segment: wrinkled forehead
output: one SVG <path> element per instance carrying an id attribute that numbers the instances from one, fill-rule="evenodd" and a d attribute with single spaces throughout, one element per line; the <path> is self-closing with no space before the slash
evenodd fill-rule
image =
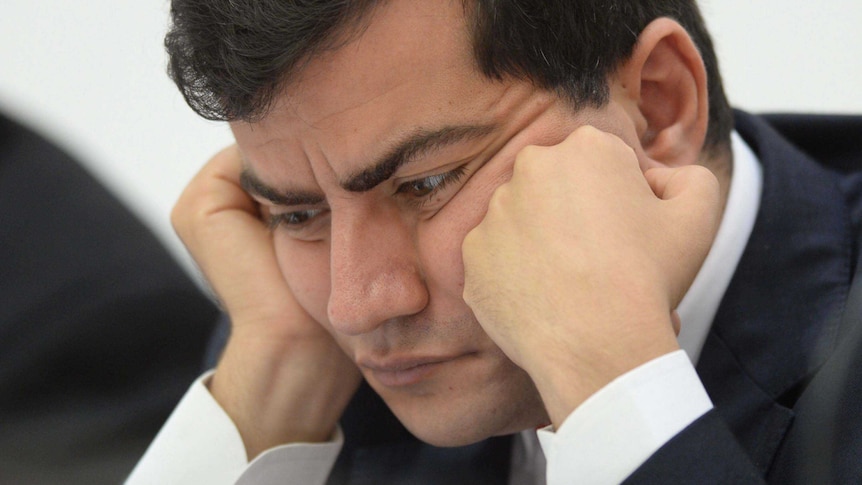
<path id="1" fill-rule="evenodd" d="M 320 53 L 305 64 L 286 87 L 279 101 L 289 104 L 294 113 L 311 124 L 376 100 L 394 91 L 412 89 L 415 83 L 421 83 L 426 93 L 454 82 L 454 76 L 481 75 L 475 68 L 469 36 L 465 25 L 463 2 L 456 0 L 390 0 L 377 6 L 363 19 L 361 29 L 351 33 L 345 42 L 335 42 L 333 48 Z"/>
<path id="2" fill-rule="evenodd" d="M 438 0 L 394 0 L 381 4 L 366 21 L 366 27 L 337 48 L 324 52 L 307 63 L 276 99 L 271 111 L 261 120 L 250 124 L 232 123 L 237 140 L 251 165 L 264 173 L 263 163 L 289 159 L 291 164 L 323 161 L 338 175 L 355 172 L 361 162 L 376 159 L 401 138 L 419 130 L 432 130 L 452 125 L 487 123 L 490 116 L 500 97 L 499 86 L 489 86 L 489 80 L 476 68 L 464 19 L 464 10 L 460 1 Z"/>

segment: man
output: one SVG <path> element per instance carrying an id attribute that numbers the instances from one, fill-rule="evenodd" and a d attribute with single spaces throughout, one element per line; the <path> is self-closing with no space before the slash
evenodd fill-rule
<path id="1" fill-rule="evenodd" d="M 190 184 L 173 213 L 175 226 L 220 297 L 232 321 L 232 333 L 214 374 L 195 384 L 129 481 L 189 477 L 202 482 L 292 480 L 303 483 L 543 483 L 546 457 L 548 483 L 693 480 L 715 482 L 785 479 L 796 472 L 785 441 L 798 397 L 835 340 L 854 265 L 856 222 L 846 201 L 859 190 L 794 151 L 760 121 L 740 115 L 736 136 L 712 49 L 695 4 L 688 2 L 510 2 L 394 0 L 383 2 L 318 3 L 175 1 L 168 40 L 172 73 L 192 106 L 204 116 L 230 120 L 238 145 L 216 156 Z M 413 436 L 440 449 L 418 444 L 397 430 L 359 384 L 362 377 Z M 680 342 L 698 366 L 698 374 L 674 337 L 681 324 Z M 542 433 L 542 454 L 533 430 L 550 424 Z M 675 318 L 675 308 L 701 267 Z"/>

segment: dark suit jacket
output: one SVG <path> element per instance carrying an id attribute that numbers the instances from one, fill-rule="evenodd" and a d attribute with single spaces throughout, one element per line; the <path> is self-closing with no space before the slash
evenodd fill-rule
<path id="1" fill-rule="evenodd" d="M 201 293 L 143 224 L 68 155 L 26 128 L 0 115 L 0 483 L 30 484 L 43 483 L 117 483 L 127 475 L 190 383 L 199 373 L 206 336 L 211 333 L 217 312 L 215 306 Z"/>
<path id="2" fill-rule="evenodd" d="M 862 336 L 862 277 L 855 279 L 859 300 L 847 300 L 856 273 L 862 215 L 862 165 L 862 118 L 790 115 L 760 118 L 737 112 L 736 128 L 762 161 L 764 174 L 763 196 L 755 227 L 734 277 L 721 304 L 696 368 L 716 408 L 684 430 L 631 476 L 626 483 L 755 483 L 765 480 L 776 483 L 862 482 Z M 405 430 L 371 389 L 363 385 L 342 419 L 346 442 L 328 484 L 386 484 L 507 484 L 511 437 L 494 438 L 468 447 L 441 449 L 420 443 Z M 775 128 L 792 137 L 808 154 L 788 143 Z"/>
<path id="3" fill-rule="evenodd" d="M 831 172 L 785 142 L 761 119 L 737 114 L 737 129 L 760 157 L 764 167 L 764 193 L 754 232 L 719 310 L 696 370 L 717 407 L 667 444 L 631 477 L 629 483 L 724 483 L 755 482 L 763 478 L 774 483 L 859 483 L 862 479 L 862 375 L 859 365 L 862 354 L 862 317 L 858 292 L 862 290 L 862 277 L 854 278 L 858 267 L 861 180 L 858 172 L 862 166 L 862 125 L 858 118 L 773 117 L 774 125 L 790 134 L 802 134 L 800 145 L 844 173 Z M 830 126 L 835 129 L 836 139 L 829 138 Z"/>

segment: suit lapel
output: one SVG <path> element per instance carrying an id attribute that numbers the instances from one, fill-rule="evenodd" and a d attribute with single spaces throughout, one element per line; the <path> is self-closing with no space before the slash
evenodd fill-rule
<path id="1" fill-rule="evenodd" d="M 825 349 L 833 347 L 840 318 L 852 274 L 852 230 L 849 212 L 839 187 L 839 177 L 819 166 L 783 140 L 765 122 L 737 112 L 737 129 L 762 161 L 764 174 L 763 197 L 755 226 L 738 267 L 720 306 L 696 368 L 719 412 L 762 471 L 766 471 L 793 418 L 792 408 L 799 393 L 814 370 L 822 364 Z"/>

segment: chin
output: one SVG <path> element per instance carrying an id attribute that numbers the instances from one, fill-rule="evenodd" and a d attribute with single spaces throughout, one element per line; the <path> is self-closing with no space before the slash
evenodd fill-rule
<path id="1" fill-rule="evenodd" d="M 425 443 L 439 447 L 450 447 L 467 446 L 491 437 L 516 433 L 526 429 L 533 429 L 547 422 L 548 418 L 541 400 L 534 394 L 522 399 L 510 400 L 508 406 L 499 406 L 499 403 L 488 403 L 481 399 L 475 400 L 460 398 L 444 400 L 447 402 L 418 404 L 406 406 L 401 403 L 387 403 L 397 418 L 412 434 Z"/>
<path id="2" fill-rule="evenodd" d="M 531 424 L 515 425 L 507 427 L 487 427 L 451 426 L 437 427 L 415 426 L 402 420 L 402 424 L 419 440 L 436 447 L 458 447 L 471 445 L 494 436 L 498 436 L 516 433 L 528 429 L 535 429 L 543 421 L 536 421 L 537 424 Z"/>
<path id="3" fill-rule="evenodd" d="M 438 447 L 454 447 L 467 446 L 478 442 L 488 438 L 493 435 L 472 430 L 452 430 L 448 433 L 437 430 L 430 430 L 420 427 L 414 427 L 402 422 L 409 431 L 420 440 L 430 445 Z"/>

